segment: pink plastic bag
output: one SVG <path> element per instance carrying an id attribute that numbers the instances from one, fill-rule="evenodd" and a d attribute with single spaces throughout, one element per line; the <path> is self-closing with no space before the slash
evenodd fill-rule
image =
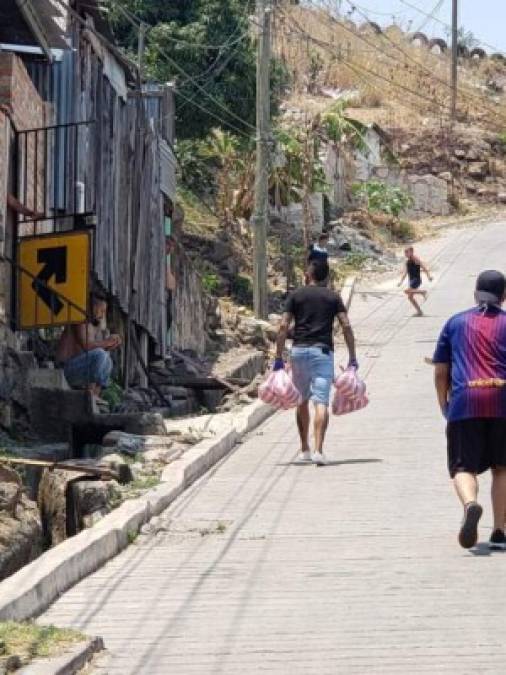
<path id="1" fill-rule="evenodd" d="M 264 402 L 276 408 L 285 409 L 289 409 L 297 406 L 302 402 L 302 398 L 299 392 L 293 383 L 289 373 L 284 370 L 272 371 L 269 373 L 265 382 L 260 385 L 258 392 L 259 398 Z"/>
<path id="2" fill-rule="evenodd" d="M 332 404 L 332 412 L 336 415 L 342 415 L 357 411 L 366 407 L 369 402 L 366 392 L 366 386 L 364 381 L 359 377 L 355 368 L 348 368 L 341 373 L 336 379 L 335 384 L 335 392 Z"/>

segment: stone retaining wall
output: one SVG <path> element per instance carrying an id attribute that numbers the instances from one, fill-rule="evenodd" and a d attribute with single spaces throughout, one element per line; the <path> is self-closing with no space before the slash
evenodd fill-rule
<path id="1" fill-rule="evenodd" d="M 412 197 L 414 201 L 413 207 L 406 212 L 406 216 L 412 218 L 420 218 L 429 215 L 439 216 L 449 215 L 450 207 L 448 200 L 449 192 L 447 181 L 431 174 L 421 175 L 411 175 L 398 167 L 378 166 L 372 170 L 372 179 L 376 178 L 392 186 L 400 187 L 408 192 Z"/>

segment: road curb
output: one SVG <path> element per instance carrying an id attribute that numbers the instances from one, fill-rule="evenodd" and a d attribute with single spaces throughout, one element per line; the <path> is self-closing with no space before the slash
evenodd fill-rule
<path id="1" fill-rule="evenodd" d="M 85 642 L 80 643 L 64 655 L 57 657 L 34 662 L 19 671 L 19 675 L 74 675 L 86 665 L 93 657 L 98 652 L 104 649 L 103 639 L 99 637 L 94 637 Z"/>
<path id="2" fill-rule="evenodd" d="M 350 276 L 346 277 L 340 292 L 343 302 L 348 312 L 352 304 L 351 303 L 355 288 L 356 280 L 356 276 Z"/>
<path id="3" fill-rule="evenodd" d="M 82 532 L 44 553 L 40 557 L 0 583 L 0 620 L 22 621 L 39 615 L 61 595 L 79 581 L 95 571 L 125 548 L 145 523 L 165 509 L 188 487 L 231 451 L 242 437 L 266 420 L 275 410 L 260 401 L 255 401 L 236 414 L 224 414 L 222 420 L 223 429 L 216 432 L 214 436 L 195 445 L 180 459 L 167 466 L 162 475 L 161 483 L 141 497 L 127 501 L 88 530 Z M 219 422 L 220 416 L 214 418 Z"/>

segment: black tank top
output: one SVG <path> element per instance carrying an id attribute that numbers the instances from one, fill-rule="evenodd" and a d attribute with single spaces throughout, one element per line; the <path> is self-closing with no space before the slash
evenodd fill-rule
<path id="1" fill-rule="evenodd" d="M 407 264 L 407 270 L 409 278 L 412 281 L 416 280 L 421 280 L 421 268 L 420 264 L 415 262 L 412 260 L 408 260 L 406 266 Z"/>

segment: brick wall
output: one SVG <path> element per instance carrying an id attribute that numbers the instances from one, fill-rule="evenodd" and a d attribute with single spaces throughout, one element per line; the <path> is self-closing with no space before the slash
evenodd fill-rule
<path id="1" fill-rule="evenodd" d="M 8 118 L 4 112 L 0 108 L 0 253 L 4 252 L 5 235 L 6 215 L 7 178 L 7 155 L 8 153 L 7 146 L 10 133 L 10 123 Z"/>
<path id="2" fill-rule="evenodd" d="M 20 58 L 10 52 L 0 52 L 0 105 L 4 105 L 8 110 L 11 118 L 17 130 L 27 129 L 44 126 L 45 120 L 45 107 Z"/>
<path id="3" fill-rule="evenodd" d="M 14 127 L 18 131 L 43 127 L 46 123 L 46 105 L 40 97 L 27 72 L 21 59 L 12 53 L 5 52 L 0 54 L 0 104 L 7 112 Z M 30 134 L 26 146 L 26 155 L 22 154 L 18 159 L 20 175 L 24 176 L 24 161 L 28 166 L 26 186 L 26 199 L 20 194 L 20 199 L 25 205 L 40 212 L 43 201 L 43 195 L 41 190 L 44 167 L 40 160 L 43 156 L 43 135 Z M 34 160 L 37 155 L 39 159 L 39 167 L 36 177 L 34 169 Z M 37 200 L 35 196 L 35 177 L 37 181 Z M 28 235 L 32 232 L 21 232 Z M 3 153 L 0 158 L 4 157 Z"/>

